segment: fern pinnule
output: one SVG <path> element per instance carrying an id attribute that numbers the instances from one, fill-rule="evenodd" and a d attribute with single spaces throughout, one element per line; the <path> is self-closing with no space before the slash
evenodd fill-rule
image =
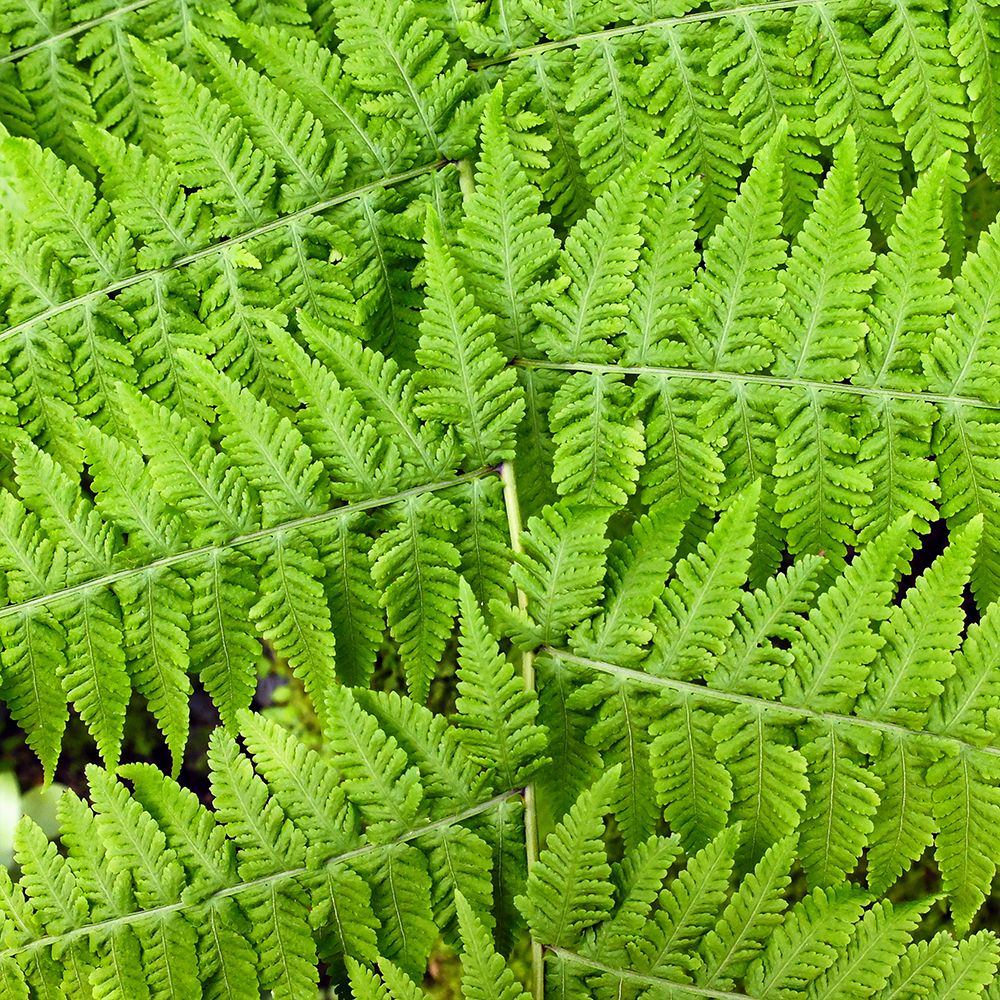
<path id="1" fill-rule="evenodd" d="M 515 155 L 509 132 L 504 126 L 504 88 L 498 84 L 484 109 L 481 133 L 482 152 L 477 165 L 475 190 L 466 203 L 455 249 L 465 282 L 483 311 L 496 317 L 495 330 L 498 348 L 508 357 L 535 356 L 532 334 L 538 323 L 532 304 L 543 301 L 550 291 L 552 279 L 548 277 L 560 247 L 548 225 L 549 217 L 540 211 L 541 194 L 529 181 Z"/>
<path id="2" fill-rule="evenodd" d="M 546 765 L 544 731 L 535 724 L 536 703 L 521 687 L 512 666 L 501 653 L 486 624 L 471 587 L 463 578 L 460 582 L 459 598 L 460 624 L 456 703 L 459 740 L 465 751 L 481 766 L 495 773 L 495 783 L 500 787 L 522 786 L 531 773 Z M 502 704 L 508 706 L 502 719 L 496 708 Z"/>
<path id="3" fill-rule="evenodd" d="M 628 310 L 625 303 L 634 286 L 630 277 L 637 264 L 640 245 L 639 222 L 647 185 L 642 166 L 636 163 L 619 179 L 615 179 L 597 199 L 594 207 L 573 227 L 558 258 L 558 268 L 571 279 L 563 291 L 548 303 L 539 303 L 532 307 L 541 322 L 534 340 L 554 362 L 605 362 L 618 355 L 610 343 L 624 330 L 624 317 Z"/>
<path id="4" fill-rule="evenodd" d="M 329 142 L 322 126 L 300 102 L 263 75 L 233 59 L 220 43 L 198 31 L 192 30 L 193 40 L 205 57 L 221 97 L 242 119 L 256 147 L 272 159 L 283 175 L 276 208 L 279 214 L 288 214 L 325 200 L 338 190 L 346 172 L 346 152 L 343 146 Z"/>
<path id="5" fill-rule="evenodd" d="M 547 845 L 529 875 L 525 895 L 518 898 L 517 903 L 536 937 L 548 944 L 570 947 L 581 940 L 586 928 L 597 923 L 611 912 L 613 889 L 609 881 L 611 870 L 607 862 L 602 839 L 603 827 L 602 818 L 609 808 L 618 769 L 613 767 L 580 796 L 568 815 L 549 837 Z"/>
<path id="6" fill-rule="evenodd" d="M 416 354 L 417 363 L 429 373 L 415 398 L 415 414 L 432 424 L 447 420 L 455 427 L 468 466 L 472 468 L 513 455 L 513 433 L 525 410 L 514 369 L 505 368 L 505 360 L 493 344 L 492 317 L 482 314 L 465 288 L 451 249 L 447 246 L 435 208 L 428 209 L 425 233 L 425 258 L 427 269 L 427 295 L 420 325 L 420 345 Z"/>

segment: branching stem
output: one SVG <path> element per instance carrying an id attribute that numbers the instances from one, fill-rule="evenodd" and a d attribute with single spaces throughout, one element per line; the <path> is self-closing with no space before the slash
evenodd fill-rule
<path id="1" fill-rule="evenodd" d="M 503 462 L 500 468 L 500 476 L 503 486 L 505 506 L 510 534 L 512 551 L 517 554 L 522 552 L 520 540 L 522 526 L 513 462 Z M 525 790 L 525 845 L 527 866 L 529 873 L 538 859 L 538 839 L 535 783 L 531 781 Z M 533 939 L 531 950 L 531 992 L 536 1000 L 544 1000 L 544 960 L 541 943 Z M 535 677 L 534 654 L 531 650 L 522 653 L 522 674 L 526 690 L 535 691 Z M 522 609 L 527 609 L 528 596 L 518 587 L 516 591 L 518 606 Z"/>

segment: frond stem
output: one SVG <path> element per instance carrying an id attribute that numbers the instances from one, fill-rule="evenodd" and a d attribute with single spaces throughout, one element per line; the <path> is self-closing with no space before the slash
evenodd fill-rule
<path id="1" fill-rule="evenodd" d="M 117 293 L 157 275 L 161 275 L 223 252 L 228 248 L 280 229 L 300 219 L 318 214 L 371 192 L 399 184 L 439 169 L 449 161 L 440 159 L 393 176 L 381 179 L 305 208 L 175 260 L 161 267 L 137 273 L 54 306 L 3 331 L 0 335 L 0 344 L 13 337 L 87 302 Z"/>
<path id="2" fill-rule="evenodd" d="M 749 706 L 760 710 L 777 712 L 786 720 L 792 716 L 854 727 L 865 728 L 909 739 L 933 740 L 962 751 L 970 751 L 1000 757 L 1000 748 L 978 746 L 957 738 L 924 730 L 916 730 L 895 724 L 853 716 L 824 712 L 715 689 L 707 686 L 654 675 L 577 655 L 570 652 L 545 646 L 541 651 L 564 662 L 617 677 L 628 683 L 653 690 L 666 689 L 687 695 L 694 695 L 704 699 Z"/>
<path id="3" fill-rule="evenodd" d="M 510 363 L 522 368 L 608 374 L 626 374 L 658 376 L 706 381 L 725 381 L 737 384 L 756 384 L 789 387 L 891 399 L 907 399 L 1000 411 L 1000 403 L 992 403 L 972 397 L 929 392 L 911 391 L 767 375 L 652 366 L 633 366 L 576 362 L 559 363 L 541 360 L 519 358 Z"/>
<path id="4" fill-rule="evenodd" d="M 469 69 L 478 70 L 504 64 L 525 56 L 539 55 L 550 51 L 577 46 L 590 41 L 624 37 L 650 30 L 673 27 L 699 21 L 719 20 L 725 17 L 767 12 L 829 2 L 829 0 L 770 0 L 770 2 L 752 3 L 744 6 L 721 10 L 704 11 L 637 24 L 626 25 L 583 34 L 560 40 L 541 43 L 515 50 L 505 55 L 487 59 L 469 61 Z"/>
<path id="5" fill-rule="evenodd" d="M 35 597 L 19 603 L 0 608 L 0 620 L 80 594 L 99 587 L 107 587 L 121 580 L 159 568 L 177 565 L 209 553 L 236 548 L 282 532 L 306 528 L 360 512 L 376 509 L 423 493 L 440 491 L 496 473 L 494 468 L 486 468 L 460 475 L 448 480 L 416 486 L 391 495 L 345 505 L 334 509 L 254 531 L 214 545 L 208 545 L 165 556 L 147 563 L 110 573 L 43 596 Z"/>
<path id="6" fill-rule="evenodd" d="M 661 978 L 612 967 L 563 948 L 554 946 L 547 946 L 547 950 L 567 961 L 627 980 L 644 983 L 654 986 L 666 987 L 668 996 L 676 988 L 680 988 L 684 993 L 719 1000 L 748 1000 L 748 994 L 715 990 L 693 985 L 675 983 Z"/>
<path id="7" fill-rule="evenodd" d="M 522 524 L 513 462 L 507 461 L 500 465 L 500 474 L 511 541 L 512 552 L 522 553 L 521 539 Z M 538 840 L 536 790 L 535 784 L 531 781 L 525 789 L 525 841 L 527 869 L 529 873 L 538 859 Z M 531 946 L 531 990 L 535 1000 L 544 1000 L 544 959 L 541 943 L 533 938 Z M 526 650 L 522 655 L 522 675 L 526 691 L 534 691 L 536 687 L 534 653 Z M 517 586 L 516 593 L 519 608 L 527 609 L 528 597 L 521 588 Z"/>
<path id="8" fill-rule="evenodd" d="M 218 890 L 204 898 L 191 902 L 178 902 L 138 911 L 74 929 L 60 934 L 43 937 L 24 945 L 0 952 L 0 960 L 63 943 L 70 944 L 73 940 L 104 930 L 164 917 L 171 913 L 189 911 L 209 905 L 215 900 L 238 895 L 256 888 L 313 874 L 322 868 L 334 866 L 393 846 L 411 841 L 434 831 L 454 825 L 489 811 L 508 799 L 522 793 L 522 789 L 512 789 L 499 794 L 486 801 L 445 818 L 408 831 L 388 842 L 381 844 L 368 844 L 328 859 L 317 865 L 286 870 Z"/>

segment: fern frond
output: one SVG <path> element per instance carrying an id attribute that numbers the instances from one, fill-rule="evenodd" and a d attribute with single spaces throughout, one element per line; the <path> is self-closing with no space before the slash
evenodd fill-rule
<path id="1" fill-rule="evenodd" d="M 966 86 L 975 138 L 975 151 L 991 176 L 996 176 L 1000 170 L 1000 146 L 997 139 L 997 131 L 1000 109 L 997 103 L 998 79 L 1000 72 L 1000 32 L 990 15 L 989 5 L 977 0 L 964 0 L 949 19 L 948 40 L 951 53 L 957 62 L 961 79 Z"/>
<path id="2" fill-rule="evenodd" d="M 193 41 L 204 52 L 221 98 L 238 114 L 255 146 L 268 156 L 283 173 L 277 204 L 278 213 L 285 214 L 327 200 L 343 180 L 346 168 L 346 155 L 343 147 L 337 147 L 328 141 L 322 126 L 297 98 L 291 97 L 266 77 L 232 58 L 219 43 L 194 30 Z"/>
<path id="3" fill-rule="evenodd" d="M 425 701 L 441 653 L 452 631 L 458 596 L 458 584 L 455 574 L 461 558 L 451 538 L 457 530 L 457 508 L 441 497 L 423 494 L 409 497 L 393 510 L 390 525 L 379 537 L 371 551 L 373 578 L 380 590 L 379 603 L 386 608 L 389 629 L 400 645 L 400 654 L 411 696 L 417 701 Z"/>
<path id="4" fill-rule="evenodd" d="M 797 70 L 787 38 L 792 14 L 774 11 L 765 17 L 740 10 L 738 4 L 723 0 L 714 6 L 731 12 L 720 23 L 708 72 L 714 76 L 721 76 L 723 96 L 728 100 L 730 113 L 739 125 L 741 146 L 752 155 L 763 148 L 769 136 L 787 120 L 787 136 L 784 141 L 785 218 L 787 231 L 793 232 L 799 227 L 816 189 L 815 174 L 820 172 L 817 156 L 819 150 L 806 109 L 811 101 L 810 87 Z"/>
<path id="5" fill-rule="evenodd" d="M 348 176 L 368 177 L 373 170 L 385 176 L 405 168 L 413 157 L 414 138 L 396 122 L 389 129 L 362 109 L 364 95 L 356 90 L 350 77 L 344 73 L 341 58 L 316 39 L 303 38 L 281 26 L 246 23 L 224 11 L 220 15 L 221 23 L 252 53 L 271 79 L 287 93 L 298 99 L 320 123 L 328 136 L 335 135 L 346 145 L 349 155 Z"/>
<path id="6" fill-rule="evenodd" d="M 98 198 L 94 186 L 73 166 L 69 166 L 52 152 L 29 140 L 6 136 L 0 143 L 0 151 L 9 172 L 11 185 L 21 203 L 20 211 L 31 213 L 31 227 L 37 234 L 43 235 L 56 254 L 72 266 L 75 273 L 74 284 L 79 291 L 88 291 L 122 278 L 134 269 L 132 245 L 126 230 L 111 217 L 107 202 Z"/>
<path id="7" fill-rule="evenodd" d="M 646 61 L 639 82 L 640 89 L 648 96 L 650 113 L 665 117 L 664 135 L 671 137 L 662 165 L 678 183 L 704 177 L 695 199 L 695 219 L 698 232 L 704 238 L 710 235 L 725 214 L 727 205 L 736 194 L 740 172 L 739 136 L 735 124 L 726 109 L 719 78 L 709 70 L 714 40 L 711 29 L 706 24 L 695 22 L 668 26 L 645 35 Z"/>
<path id="8" fill-rule="evenodd" d="M 701 849 L 723 830 L 733 799 L 733 783 L 729 771 L 716 757 L 715 717 L 689 698 L 660 698 L 651 714 L 649 755 L 654 781 L 656 803 L 687 850 Z"/>
<path id="9" fill-rule="evenodd" d="M 888 618 L 892 588 L 891 571 L 902 556 L 907 520 L 902 518 L 886 532 L 867 545 L 833 586 L 821 596 L 792 645 L 793 669 L 785 679 L 785 703 L 827 711 L 842 711 L 851 707 L 864 687 L 872 661 L 885 640 L 870 630 L 870 623 Z"/>
<path id="10" fill-rule="evenodd" d="M 121 405 L 131 421 L 148 460 L 148 467 L 164 499 L 191 517 L 199 526 L 202 539 L 221 540 L 247 533 L 260 526 L 259 502 L 241 473 L 230 466 L 226 458 L 210 447 L 207 429 L 139 395 L 122 390 L 120 394 Z"/>
<path id="11" fill-rule="evenodd" d="M 464 945 L 462 987 L 463 995 L 470 1000 L 519 1000 L 527 996 L 517 982 L 501 956 L 496 953 L 486 928 L 463 894 L 456 893 L 456 906 L 461 935 Z"/>
<path id="12" fill-rule="evenodd" d="M 703 368 L 754 371 L 767 367 L 774 353 L 758 333 L 758 324 L 776 314 L 781 287 L 774 274 L 776 267 L 785 260 L 785 245 L 781 237 L 780 193 L 782 180 L 782 157 L 787 127 L 782 125 L 755 160 L 753 168 L 706 247 L 704 270 L 699 273 L 691 294 L 691 310 L 699 329 L 692 334 L 692 345 Z"/>
<path id="13" fill-rule="evenodd" d="M 630 297 L 624 332 L 622 362 L 627 365 L 659 364 L 676 366 L 688 357 L 683 342 L 691 337 L 685 290 L 693 284 L 698 258 L 693 216 L 695 184 L 689 183 L 663 192 L 652 190 L 647 198 L 641 229 L 643 244 L 634 277 L 635 293 Z"/>
<path id="14" fill-rule="evenodd" d="M 198 193 L 186 194 L 180 179 L 171 164 L 101 129 L 82 124 L 77 127 L 102 174 L 101 194 L 109 201 L 117 219 L 145 243 L 137 256 L 139 267 L 146 269 L 160 266 L 196 250 L 215 233 L 211 217 L 205 214 Z"/>
<path id="15" fill-rule="evenodd" d="M 186 631 L 191 609 L 191 588 L 181 575 L 169 567 L 158 567 L 120 580 L 113 589 L 121 605 L 129 672 L 135 688 L 144 696 L 171 753 L 174 774 L 179 773 L 188 736 L 188 700 L 192 689 L 187 674 L 189 666 L 189 639 Z"/>
<path id="16" fill-rule="evenodd" d="M 295 675 L 301 679 L 321 721 L 325 723 L 327 718 L 326 694 L 335 683 L 335 639 L 331 629 L 330 612 L 321 581 L 325 568 L 317 557 L 317 548 L 305 535 L 279 530 L 271 533 L 252 548 L 262 566 L 259 576 L 257 601 L 249 610 L 249 616 L 277 653 L 287 659 Z"/>
<path id="17" fill-rule="evenodd" d="M 853 128 L 858 148 L 858 177 L 861 199 L 883 231 L 888 231 L 904 200 L 900 177 L 902 140 L 890 110 L 883 102 L 883 90 L 878 78 L 876 54 L 873 50 L 870 36 L 858 21 L 859 6 L 821 2 L 795 8 L 790 42 L 798 64 L 811 66 L 817 114 L 814 124 L 816 137 L 826 146 L 832 146 L 841 141 L 848 127 Z"/>
<path id="18" fill-rule="evenodd" d="M 646 101 L 640 90 L 641 49 L 638 39 L 627 37 L 587 40 L 576 46 L 572 85 L 566 101 L 566 109 L 576 115 L 575 137 L 583 169 L 593 192 L 602 192 L 612 178 L 646 155 L 655 135 L 655 120 L 646 107 Z"/>
<path id="19" fill-rule="evenodd" d="M 430 148 L 446 158 L 459 158 L 470 149 L 471 126 L 478 117 L 477 104 L 470 99 L 470 75 L 464 60 L 449 61 L 447 45 L 440 31 L 431 28 L 410 0 L 380 0 L 375 4 L 366 4 L 353 0 L 332 0 L 338 20 L 337 29 L 347 69 L 361 90 L 377 95 L 364 102 L 364 106 L 372 115 L 401 120 L 414 130 Z"/>
<path id="20" fill-rule="evenodd" d="M 208 391 L 219 417 L 218 426 L 226 452 L 256 487 L 262 506 L 262 523 L 265 527 L 328 510 L 330 498 L 324 482 L 323 469 L 288 418 L 282 417 L 271 407 L 215 370 L 212 365 L 196 355 L 184 353 L 181 357 L 191 381 Z"/>
<path id="21" fill-rule="evenodd" d="M 459 740 L 471 758 L 483 767 L 495 771 L 497 786 L 505 788 L 518 787 L 546 761 L 543 755 L 547 741 L 544 728 L 535 724 L 537 701 L 515 677 L 513 666 L 501 654 L 486 625 L 471 588 L 463 577 L 459 585 L 460 636 L 455 724 L 459 726 Z"/>
<path id="22" fill-rule="evenodd" d="M 715 922 L 714 912 L 724 899 L 732 871 L 734 847 L 738 836 L 738 827 L 733 827 L 723 832 L 708 845 L 692 857 L 670 886 L 661 892 L 659 908 L 647 926 L 645 939 L 630 950 L 637 971 L 658 977 L 673 979 L 682 983 L 691 981 L 691 973 L 701 968 L 702 962 L 696 953 L 697 945 Z"/>
<path id="23" fill-rule="evenodd" d="M 968 179 L 965 163 L 970 115 L 959 73 L 948 48 L 945 18 L 941 7 L 937 3 L 914 8 L 898 0 L 887 0 L 880 13 L 888 9 L 888 17 L 872 35 L 873 46 L 878 55 L 879 80 L 885 88 L 883 99 L 892 111 L 917 170 L 925 171 L 935 159 L 950 151 L 954 154 L 946 160 L 944 185 L 946 189 L 948 228 L 955 229 L 955 202 Z"/>
<path id="24" fill-rule="evenodd" d="M 570 644 L 576 652 L 599 659 L 612 659 L 619 664 L 629 666 L 643 657 L 642 647 L 652 638 L 653 630 L 648 622 L 657 598 L 661 596 L 679 544 L 685 520 L 690 512 L 690 505 L 671 506 L 661 502 L 635 522 L 629 535 L 611 542 L 607 555 L 608 583 L 605 599 L 597 616 L 573 633 Z"/>
<path id="25" fill-rule="evenodd" d="M 453 462 L 453 449 L 450 441 L 436 444 L 414 415 L 415 381 L 392 360 L 331 329 L 322 327 L 306 315 L 300 314 L 300 325 L 311 349 L 333 374 L 342 387 L 351 390 L 375 422 L 383 436 L 394 441 L 405 463 L 421 467 L 421 473 L 437 479 Z"/>
<path id="26" fill-rule="evenodd" d="M 644 440 L 641 423 L 631 409 L 632 394 L 622 375 L 578 372 L 570 376 L 553 398 L 549 416 L 555 450 L 553 458 L 553 480 L 560 494 L 572 502 L 601 507 L 622 508 L 635 490 L 640 467 L 644 462 Z"/>
<path id="27" fill-rule="evenodd" d="M 768 849 L 753 871 L 746 876 L 727 904 L 715 927 L 705 935 L 700 948 L 705 970 L 698 976 L 698 984 L 704 988 L 731 989 L 735 978 L 744 976 L 749 965 L 764 949 L 769 938 L 780 926 L 785 903 L 784 894 L 791 880 L 789 874 L 794 856 L 795 838 L 788 838 Z"/>
<path id="28" fill-rule="evenodd" d="M 755 512 L 760 490 L 752 487 L 723 514 L 714 530 L 697 549 L 678 564 L 674 579 L 667 588 L 662 599 L 654 605 L 653 621 L 657 629 L 647 666 L 657 674 L 687 679 L 714 653 L 720 652 L 733 627 L 732 616 L 739 605 L 739 590 L 746 581 L 750 563 L 750 552 L 754 536 Z"/>

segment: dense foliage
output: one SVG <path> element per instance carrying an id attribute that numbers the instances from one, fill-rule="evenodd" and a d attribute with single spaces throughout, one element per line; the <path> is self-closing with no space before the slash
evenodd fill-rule
<path id="1" fill-rule="evenodd" d="M 77 715 L 104 763 L 87 767 L 89 798 L 66 792 L 54 843 L 27 817 L 16 830 L 14 878 L 0 871 L 0 998 L 312 998 L 328 984 L 358 1000 L 413 1000 L 433 948 L 456 947 L 470 999 L 745 996 L 756 1000 L 975 997 L 991 990 L 1000 952 L 986 902 L 1000 856 L 1000 228 L 1000 9 L 990 0 L 829 0 L 752 4 L 679 0 L 241 0 L 0 3 L 0 614 L 0 697 L 51 782 Z M 262 645 L 290 671 L 312 705 L 319 750 L 250 708 Z M 218 710 L 202 797 L 183 783 L 195 684 Z M 127 720 L 148 710 L 173 764 L 170 776 L 127 752 Z M 521 985 L 505 959 L 531 948 L 530 977 Z M 426 704 L 442 672 L 448 693 Z"/>

